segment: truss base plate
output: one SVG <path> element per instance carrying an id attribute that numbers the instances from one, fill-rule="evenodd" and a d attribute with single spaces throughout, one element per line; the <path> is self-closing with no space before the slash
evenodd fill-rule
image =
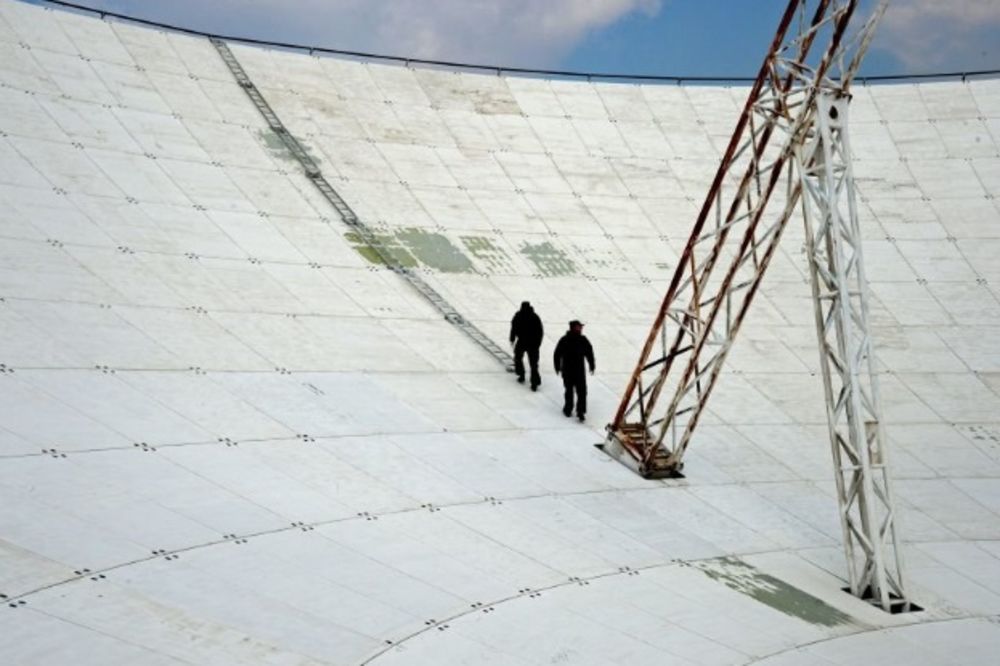
<path id="1" fill-rule="evenodd" d="M 895 594 L 890 593 L 889 609 L 883 609 L 878 600 L 873 596 L 871 588 L 867 587 L 858 598 L 870 603 L 875 607 L 893 614 L 916 612 L 922 612 L 924 608 L 911 601 L 902 598 Z M 854 596 L 850 587 L 843 587 L 842 590 Z"/>
<path id="2" fill-rule="evenodd" d="M 642 463 L 633 456 L 630 451 L 621 445 L 617 438 L 611 436 L 604 442 L 595 444 L 596 447 L 637 474 L 647 479 L 675 479 L 686 478 L 681 472 L 683 465 L 679 467 L 667 466 L 648 466 Z"/>

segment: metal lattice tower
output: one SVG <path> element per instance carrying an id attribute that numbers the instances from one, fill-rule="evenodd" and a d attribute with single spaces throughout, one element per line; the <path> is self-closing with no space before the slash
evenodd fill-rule
<path id="1" fill-rule="evenodd" d="M 847 29 L 858 2 L 790 0 L 773 43 L 751 91 L 614 418 L 605 447 L 609 453 L 648 478 L 677 476 L 683 468 L 683 456 L 783 232 L 801 200 L 805 214 L 828 413 L 851 590 L 856 595 L 872 599 L 886 610 L 906 604 L 892 506 L 864 293 L 865 285 L 846 127 L 849 88 L 887 3 L 882 2 L 854 40 L 847 40 Z M 772 199 L 781 200 L 778 214 L 766 220 L 766 208 Z"/>
<path id="2" fill-rule="evenodd" d="M 819 96 L 816 132 L 809 144 L 795 154 L 804 193 L 802 204 L 820 355 L 841 522 L 851 593 L 869 599 L 886 610 L 909 608 L 903 586 L 901 553 L 897 543 L 896 524 L 881 416 L 879 389 L 869 327 L 868 298 L 852 168 L 848 126 L 849 97 L 845 91 L 830 90 Z"/>

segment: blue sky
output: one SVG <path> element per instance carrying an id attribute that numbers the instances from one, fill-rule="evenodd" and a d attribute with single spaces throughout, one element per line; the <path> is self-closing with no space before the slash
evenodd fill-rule
<path id="1" fill-rule="evenodd" d="M 787 0 L 74 0 L 90 6 L 217 33 L 408 56 L 514 66 L 644 74 L 754 76 Z M 871 75 L 1000 69 L 1000 0 L 893 0 L 862 72 Z M 869 11 L 876 0 L 861 0 L 861 12 Z"/>

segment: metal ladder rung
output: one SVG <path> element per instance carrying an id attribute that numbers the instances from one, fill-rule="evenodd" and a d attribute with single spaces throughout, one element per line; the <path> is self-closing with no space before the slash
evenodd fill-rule
<path id="1" fill-rule="evenodd" d="M 272 131 L 281 138 L 282 142 L 303 168 L 307 177 L 336 210 L 344 223 L 356 229 L 364 241 L 390 269 L 402 277 L 421 294 L 450 322 L 505 365 L 506 370 L 511 371 L 513 359 L 481 331 L 469 322 L 436 291 L 420 277 L 403 266 L 381 245 L 373 231 L 362 222 L 350 207 L 324 177 L 319 166 L 309 155 L 306 149 L 287 129 L 224 41 L 210 37 L 209 42 L 214 46 L 240 86 L 251 100 Z"/>

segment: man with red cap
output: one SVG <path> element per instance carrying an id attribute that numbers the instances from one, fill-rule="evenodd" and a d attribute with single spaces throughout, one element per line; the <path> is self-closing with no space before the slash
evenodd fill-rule
<path id="1" fill-rule="evenodd" d="M 569 331 L 559 340 L 554 352 L 555 373 L 562 375 L 565 391 L 563 412 L 568 418 L 572 414 L 574 403 L 574 392 L 576 399 L 576 415 L 581 422 L 585 420 L 587 391 L 585 362 L 589 366 L 590 374 L 594 373 L 596 367 L 592 345 L 582 333 L 583 323 L 577 320 L 569 321 Z"/>

